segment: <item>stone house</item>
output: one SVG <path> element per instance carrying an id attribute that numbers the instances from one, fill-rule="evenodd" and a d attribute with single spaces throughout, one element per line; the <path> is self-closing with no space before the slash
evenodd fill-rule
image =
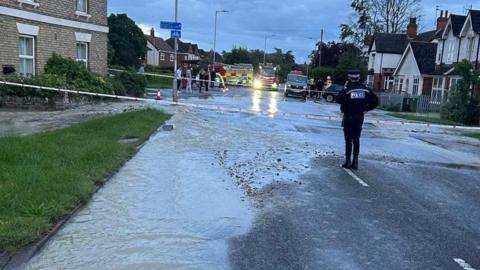
<path id="1" fill-rule="evenodd" d="M 0 32 L 3 36 L 0 40 L 0 76 L 14 72 L 21 76 L 31 76 L 41 74 L 48 59 L 55 53 L 64 57 L 72 58 L 88 67 L 91 71 L 103 75 L 107 74 L 108 29 L 107 22 L 107 0 L 0 0 Z"/>

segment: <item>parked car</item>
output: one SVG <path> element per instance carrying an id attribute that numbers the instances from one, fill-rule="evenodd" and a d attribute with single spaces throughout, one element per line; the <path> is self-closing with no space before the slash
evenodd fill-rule
<path id="1" fill-rule="evenodd" d="M 322 96 L 327 102 L 331 102 L 331 103 L 335 102 L 337 97 L 339 94 L 344 88 L 344 86 L 336 84 L 333 84 L 329 86 L 331 87 L 326 88 L 323 93 Z"/>

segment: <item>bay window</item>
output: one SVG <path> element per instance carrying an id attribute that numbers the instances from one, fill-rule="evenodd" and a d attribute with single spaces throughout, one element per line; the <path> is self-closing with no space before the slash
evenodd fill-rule
<path id="1" fill-rule="evenodd" d="M 419 94 L 420 82 L 420 78 L 418 77 L 414 77 L 413 81 L 412 90 L 412 95 L 414 96 L 418 96 Z"/>
<path id="2" fill-rule="evenodd" d="M 444 79 L 441 77 L 434 77 L 433 79 L 432 88 L 431 99 L 431 103 L 440 103 L 443 101 L 444 87 Z"/>
<path id="3" fill-rule="evenodd" d="M 385 76 L 384 83 L 384 90 L 387 91 L 392 91 L 394 89 L 395 83 L 395 78 L 392 76 Z"/>
<path id="4" fill-rule="evenodd" d="M 25 77 L 30 77 L 35 75 L 35 41 L 34 37 L 30 36 L 19 36 L 19 61 L 20 59 L 19 68 L 19 72 L 20 76 Z"/>

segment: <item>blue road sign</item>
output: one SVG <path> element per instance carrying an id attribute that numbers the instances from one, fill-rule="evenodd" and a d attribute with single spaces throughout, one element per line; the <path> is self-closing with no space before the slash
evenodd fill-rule
<path id="1" fill-rule="evenodd" d="M 181 38 L 181 31 L 179 30 L 172 30 L 171 33 L 171 38 Z"/>
<path id="2" fill-rule="evenodd" d="M 160 21 L 160 28 L 163 29 L 177 30 L 181 30 L 181 23 L 177 22 Z"/>

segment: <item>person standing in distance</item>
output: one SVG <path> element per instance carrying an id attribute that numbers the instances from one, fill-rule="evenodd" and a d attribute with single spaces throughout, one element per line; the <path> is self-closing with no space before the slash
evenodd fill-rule
<path id="1" fill-rule="evenodd" d="M 341 111 L 343 114 L 343 120 L 342 125 L 344 130 L 345 144 L 345 163 L 341 166 L 344 168 L 358 170 L 358 159 L 360 152 L 360 139 L 365 113 L 375 109 L 378 105 L 378 97 L 374 94 L 372 90 L 368 89 L 364 84 L 360 83 L 360 70 L 352 70 L 348 72 L 349 81 L 346 84 L 345 89 L 341 91 L 337 98 L 337 102 L 341 105 Z M 353 161 L 352 158 L 352 147 L 353 149 Z"/>

